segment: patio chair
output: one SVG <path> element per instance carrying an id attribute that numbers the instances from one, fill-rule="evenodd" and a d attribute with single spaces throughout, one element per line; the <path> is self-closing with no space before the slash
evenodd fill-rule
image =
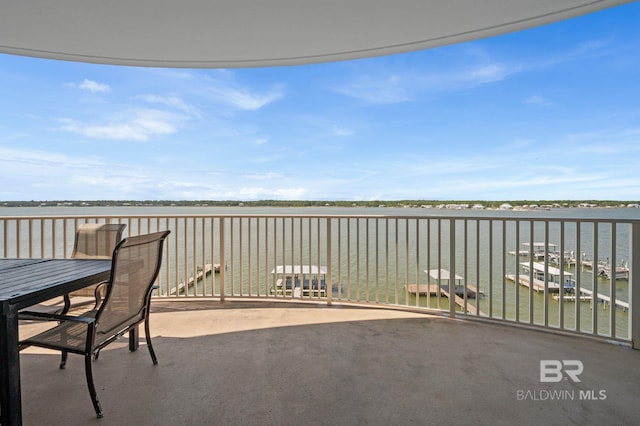
<path id="1" fill-rule="evenodd" d="M 80 259 L 110 259 L 117 244 L 121 241 L 123 232 L 126 227 L 126 224 L 83 223 L 78 226 L 76 230 L 73 250 L 71 258 Z M 77 307 L 94 303 L 100 298 L 96 291 L 100 282 L 67 294 L 62 298 L 56 298 L 46 302 L 38 304 L 28 308 L 29 312 L 53 313 L 66 314 L 71 307 Z M 36 320 L 20 311 L 20 319 L 27 320 Z"/>
<path id="2" fill-rule="evenodd" d="M 152 344 L 149 329 L 149 312 L 152 291 L 161 266 L 163 242 L 171 231 L 166 231 L 126 238 L 119 243 L 113 253 L 110 279 L 103 284 L 105 297 L 98 303 L 98 308 L 85 313 L 80 316 L 73 316 L 54 314 L 28 313 L 40 318 L 59 322 L 55 327 L 20 342 L 20 349 L 30 346 L 36 346 L 62 351 L 62 359 L 60 368 L 64 370 L 68 353 L 76 353 L 84 356 L 86 377 L 88 388 L 97 417 L 102 417 L 102 411 L 97 396 L 92 373 L 92 356 L 98 357 L 100 350 L 128 332 L 135 332 L 134 328 L 144 321 L 146 342 L 154 365 L 158 363 Z"/>
<path id="3" fill-rule="evenodd" d="M 123 232 L 126 227 L 126 224 L 106 224 L 84 223 L 78 226 L 75 236 L 74 247 L 71 258 L 78 259 L 110 259 L 117 244 L 121 241 Z M 64 297 L 65 306 L 60 313 L 65 314 L 68 312 L 71 306 L 79 306 L 90 303 L 94 301 L 97 303 L 101 297 L 96 291 L 100 283 L 96 283 L 70 293 Z M 75 299 L 74 303 L 71 303 L 71 296 Z"/>

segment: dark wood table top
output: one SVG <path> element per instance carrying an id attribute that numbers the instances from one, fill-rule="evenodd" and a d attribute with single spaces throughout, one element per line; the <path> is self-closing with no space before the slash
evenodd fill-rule
<path id="1" fill-rule="evenodd" d="M 0 259 L 0 303 L 8 303 L 16 306 L 20 309 L 84 287 L 109 278 L 112 260 L 75 259 Z"/>

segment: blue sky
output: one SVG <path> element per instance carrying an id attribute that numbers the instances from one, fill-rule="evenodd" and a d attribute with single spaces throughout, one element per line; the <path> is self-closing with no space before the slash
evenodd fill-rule
<path id="1" fill-rule="evenodd" d="M 634 3 L 555 24 L 468 43 L 391 56 L 305 66 L 250 69 L 167 69 L 108 66 L 0 55 L 0 200 L 120 199 L 135 200 L 176 199 L 254 200 L 267 199 L 328 200 L 422 199 L 445 200 L 528 200 L 593 199 L 640 200 L 640 4 Z"/>

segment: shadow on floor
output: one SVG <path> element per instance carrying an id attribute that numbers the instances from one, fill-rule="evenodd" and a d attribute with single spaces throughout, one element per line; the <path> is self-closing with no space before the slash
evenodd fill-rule
<path id="1" fill-rule="evenodd" d="M 640 352 L 594 341 L 504 326 L 377 309 L 354 309 L 280 305 L 268 307 L 241 304 L 235 308 L 228 301 L 224 308 L 207 309 L 203 306 L 174 306 L 156 303 L 152 317 L 152 335 L 160 365 L 153 366 L 144 343 L 137 352 L 128 352 L 126 338 L 107 348 L 94 364 L 94 375 L 105 418 L 96 420 L 86 387 L 82 357 L 71 355 L 66 370 L 57 369 L 59 355 L 28 350 L 21 353 L 24 424 L 107 425 L 301 425 L 478 424 L 632 424 L 637 421 L 637 396 L 640 392 Z M 585 365 L 579 382 L 540 383 L 540 359 L 579 360 Z M 601 397 L 604 390 L 605 399 L 586 399 L 586 395 Z"/>

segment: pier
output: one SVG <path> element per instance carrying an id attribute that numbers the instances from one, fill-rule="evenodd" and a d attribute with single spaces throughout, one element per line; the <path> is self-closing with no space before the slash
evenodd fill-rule
<path id="1" fill-rule="evenodd" d="M 548 292 L 558 293 L 561 289 L 564 293 L 572 291 L 575 286 L 575 281 L 572 273 L 538 262 L 522 262 L 521 266 L 523 270 L 517 277 L 516 274 L 506 274 L 505 278 L 511 281 L 516 282 L 526 287 L 532 288 L 537 292 L 544 292 L 546 287 Z M 531 280 L 530 274 L 533 275 L 533 279 Z"/>
<path id="2" fill-rule="evenodd" d="M 562 300 L 567 302 L 584 301 L 593 301 L 593 291 L 585 288 L 580 288 L 579 292 L 579 296 L 570 292 L 575 293 L 576 287 L 574 283 L 570 281 L 562 287 L 563 293 Z M 535 292 L 544 292 L 545 288 L 545 281 L 534 278 L 531 284 L 529 274 L 521 274 L 516 278 L 516 274 L 507 274 L 505 278 L 515 283 L 517 282 L 527 288 L 532 287 Z M 557 282 L 547 281 L 547 291 L 556 293 L 553 297 L 555 301 L 560 301 L 560 286 Z M 597 293 L 597 301 L 606 305 L 611 305 L 611 298 L 605 294 Z M 628 312 L 630 303 L 616 299 L 615 304 L 617 309 Z M 571 277 L 573 275 L 565 271 L 564 275 Z M 546 267 L 549 269 L 556 269 L 551 267 Z"/>
<path id="3" fill-rule="evenodd" d="M 539 292 L 544 292 L 545 286 L 544 281 L 538 280 L 534 278 L 532 283 L 528 275 L 521 274 L 516 280 L 516 274 L 506 274 L 505 278 L 515 283 L 517 282 L 527 288 L 532 287 L 534 291 Z M 551 290 L 553 283 L 548 283 L 548 289 Z"/>
<path id="4" fill-rule="evenodd" d="M 205 264 L 203 269 L 199 267 L 195 276 L 191 276 L 187 281 L 183 281 L 179 283 L 175 287 L 171 289 L 170 294 L 172 295 L 176 295 L 192 286 L 197 282 L 201 281 L 205 277 L 209 275 L 213 272 L 219 272 L 220 268 L 220 264 Z"/>
<path id="5" fill-rule="evenodd" d="M 597 301 L 602 303 L 606 306 L 611 306 L 611 300 L 610 296 L 604 295 L 598 292 L 597 297 Z M 615 302 L 616 308 L 626 312 L 630 311 L 629 310 L 629 303 L 616 299 Z M 585 295 L 593 301 L 593 291 L 588 289 L 581 288 L 580 291 L 581 295 Z"/>
<path id="6" fill-rule="evenodd" d="M 449 290 L 436 284 L 410 284 L 406 286 L 406 288 L 409 294 L 437 297 L 439 293 L 441 297 L 445 297 L 451 300 Z M 465 309 L 465 300 L 457 294 L 454 297 L 454 303 L 464 311 Z M 466 304 L 466 313 L 474 315 L 478 314 L 476 307 L 468 303 Z M 481 310 L 479 315 L 484 315 Z"/>

